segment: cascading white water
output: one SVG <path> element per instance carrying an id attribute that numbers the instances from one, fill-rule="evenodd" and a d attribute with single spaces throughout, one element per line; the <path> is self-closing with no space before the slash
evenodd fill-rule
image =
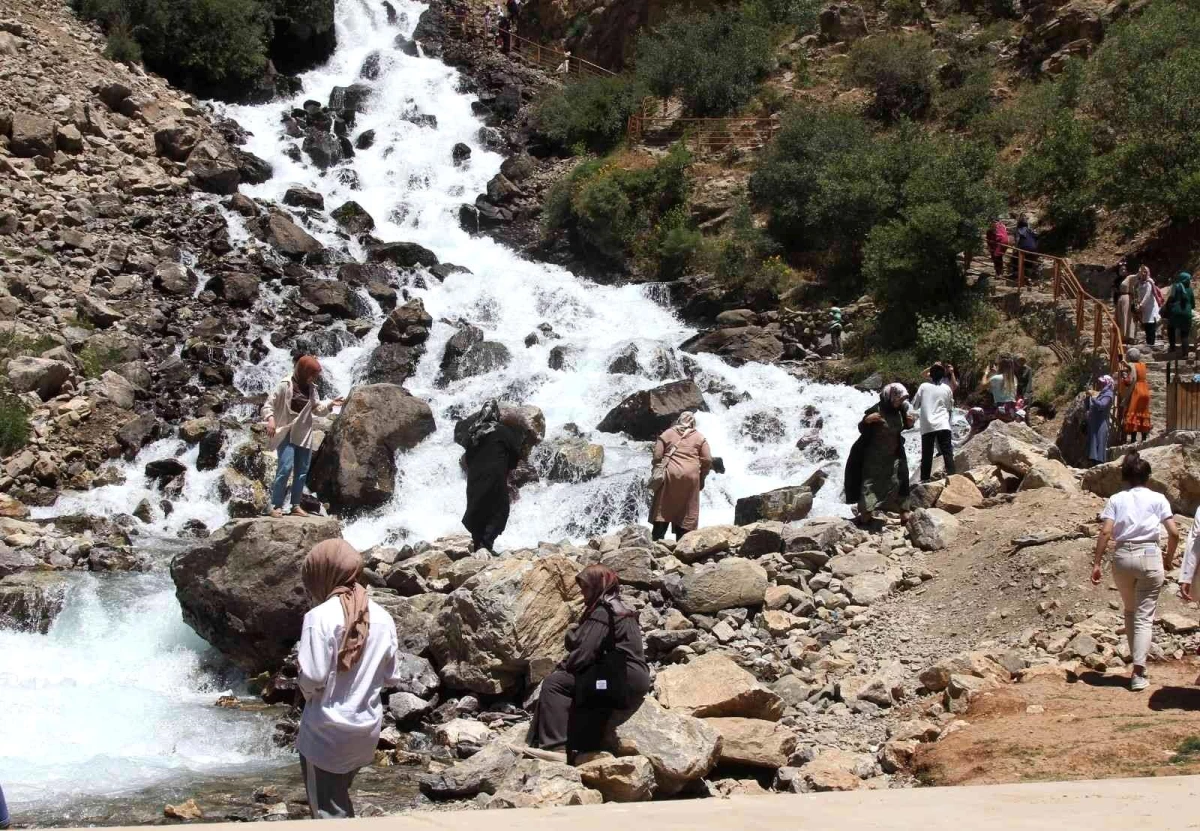
<path id="1" fill-rule="evenodd" d="M 501 157 L 483 147 L 469 96 L 457 92 L 458 74 L 436 60 L 407 56 L 393 45 L 397 34 L 411 35 L 424 6 L 399 0 L 400 23 L 392 26 L 377 0 L 337 0 L 338 48 L 328 65 L 304 75 L 304 92 L 293 101 L 226 110 L 253 134 L 246 148 L 271 162 L 276 177 L 246 193 L 277 202 L 291 184 L 320 191 L 331 210 L 353 198 L 375 218 L 380 239 L 415 241 L 473 273 L 412 282 L 409 287 L 436 320 L 428 350 L 407 388 L 432 404 L 438 432 L 400 459 L 401 478 L 392 504 L 350 523 L 345 535 L 362 548 L 385 540 L 426 539 L 460 531 L 465 488 L 452 435 L 454 420 L 496 396 L 534 404 L 544 411 L 551 436 L 573 422 L 606 448 L 603 477 L 584 484 L 536 484 L 525 487 L 500 544 L 503 548 L 600 533 L 645 515 L 638 484 L 649 469 L 649 446 L 593 430 L 607 411 L 629 393 L 663 383 L 661 376 L 608 374 L 607 365 L 628 344 L 674 348 L 694 333 L 653 297 L 652 287 L 593 285 L 560 268 L 528 262 L 492 240 L 468 235 L 457 223 L 457 206 L 473 200 L 499 168 Z M 46 636 L 0 632 L 0 698 L 9 717 L 0 733 L 0 780 L 15 805 L 59 805 L 77 794 L 106 794 L 178 778 L 260 768 L 279 760 L 270 747 L 267 723 L 212 708 L 217 691 L 200 661 L 204 645 L 184 624 L 163 567 L 171 549 L 154 544 L 160 570 L 148 575 L 81 576 L 71 590 L 65 612 Z M 706 395 L 711 412 L 698 415 L 699 426 L 727 467 L 725 476 L 711 476 L 701 503 L 704 524 L 730 522 L 736 498 L 803 481 L 818 465 L 795 448 L 806 406 L 820 414 L 824 442 L 844 454 L 872 397 L 847 388 L 799 381 L 777 366 L 730 367 L 711 355 L 698 355 L 701 383 L 730 393 Z M 145 538 L 168 541 L 193 519 L 215 529 L 229 518 L 217 494 L 218 471 L 197 472 L 195 450 L 171 438 L 148 446 L 127 468 L 126 483 L 64 496 L 40 518 L 72 513 L 127 514 L 145 497 L 155 505 Z M 279 115 L 309 98 L 325 102 L 334 86 L 356 83 L 365 58 L 377 51 L 381 67 L 367 111 L 358 116 L 355 133 L 374 129 L 376 143 L 346 163 L 362 186 L 289 158 Z M 458 319 L 466 319 L 509 348 L 513 359 L 504 369 L 438 388 L 436 378 L 441 355 Z M 141 470 L 147 461 L 177 454 L 188 467 L 185 491 L 168 516 Z M 323 362 L 333 388 L 343 394 L 361 380 L 378 330 Z M 264 392 L 289 371 L 289 350 L 271 347 L 262 363 L 237 367 L 234 381 L 244 393 Z M 818 496 L 815 514 L 845 513 L 833 482 Z M 571 347 L 574 365 L 561 371 L 548 369 L 549 350 L 559 344 Z M 326 245 L 356 248 L 327 224 L 309 228 Z M 545 322 L 562 338 L 525 347 L 525 337 Z M 231 237 L 239 244 L 256 245 L 238 216 L 230 214 Z M 453 165 L 450 150 L 459 141 L 473 149 L 466 165 Z M 436 128 L 405 120 L 414 110 L 437 116 Z M 278 309 L 283 298 L 265 289 L 259 304 Z M 746 431 L 747 421 L 766 419 L 775 430 Z M 257 416 L 245 406 L 232 412 L 247 424 Z"/>

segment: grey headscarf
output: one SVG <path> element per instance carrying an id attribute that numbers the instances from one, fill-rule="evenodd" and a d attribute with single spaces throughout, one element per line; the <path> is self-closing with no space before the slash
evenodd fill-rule
<path id="1" fill-rule="evenodd" d="M 899 411 L 902 407 L 904 402 L 908 397 L 908 392 L 904 385 L 898 382 L 894 382 L 887 385 L 881 390 L 880 397 L 881 403 Z"/>
<path id="2" fill-rule="evenodd" d="M 1127 351 L 1126 357 L 1129 362 L 1134 363 L 1138 363 L 1141 359 L 1141 352 L 1136 348 L 1131 347 Z"/>

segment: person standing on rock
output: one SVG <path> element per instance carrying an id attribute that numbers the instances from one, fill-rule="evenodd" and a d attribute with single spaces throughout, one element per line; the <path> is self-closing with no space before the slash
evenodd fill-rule
<path id="1" fill-rule="evenodd" d="M 1109 423 L 1112 407 L 1116 398 L 1115 381 L 1110 375 L 1104 375 L 1098 379 L 1095 390 L 1089 395 L 1086 401 L 1087 454 L 1089 462 L 1093 464 L 1100 464 L 1107 461 L 1109 438 Z"/>
<path id="2" fill-rule="evenodd" d="M 697 430 L 695 415 L 685 411 L 678 418 L 675 424 L 659 436 L 654 449 L 652 463 L 657 472 L 652 475 L 652 484 L 661 469 L 661 481 L 653 495 L 650 513 L 653 540 L 663 540 L 670 525 L 677 540 L 685 534 L 698 528 L 700 496 L 707 477 L 713 466 L 713 459 L 707 439 Z"/>
<path id="3" fill-rule="evenodd" d="M 317 819 L 355 817 L 348 790 L 359 768 L 372 763 L 382 726 L 382 689 L 400 683 L 397 636 L 393 619 L 381 606 L 370 600 L 360 580 L 363 567 L 362 557 L 346 540 L 334 539 L 321 542 L 311 549 L 302 566 L 302 582 L 315 607 L 305 614 L 298 651 L 298 685 L 306 701 L 296 742 L 312 818 Z"/>
<path id="4" fill-rule="evenodd" d="M 986 243 L 993 266 L 995 276 L 998 281 L 1003 276 L 1003 264 L 1006 251 L 1010 240 L 1007 227 L 999 217 L 994 217 L 986 233 Z M 979 281 L 981 289 L 989 289 L 986 275 Z"/>
<path id="5" fill-rule="evenodd" d="M 1167 323 L 1169 348 L 1173 357 L 1187 359 L 1189 351 L 1189 341 L 1195 302 L 1194 295 L 1191 285 L 1191 273 L 1181 272 L 1172 285 L 1170 295 L 1167 299 Z M 1181 351 L 1176 352 L 1177 343 Z"/>
<path id="6" fill-rule="evenodd" d="M 1097 586 L 1102 578 L 1101 563 L 1110 539 L 1117 543 L 1113 559 L 1113 577 L 1121 596 L 1124 609 L 1124 625 L 1132 662 L 1130 689 L 1139 692 L 1148 686 L 1146 667 L 1157 603 L 1167 571 L 1171 569 L 1180 536 L 1170 505 L 1164 496 L 1147 488 L 1152 471 L 1150 464 L 1134 450 L 1125 455 L 1121 467 L 1122 479 L 1127 488 L 1110 498 L 1101 513 L 1102 526 L 1095 546 L 1091 582 Z M 1167 552 L 1163 554 L 1159 546 L 1159 525 L 1166 527 L 1168 535 Z"/>
<path id="7" fill-rule="evenodd" d="M 1151 427 L 1151 395 L 1148 380 L 1148 370 L 1146 364 L 1142 362 L 1140 350 L 1131 347 L 1127 352 L 1127 360 L 1121 370 L 1121 400 L 1123 404 L 1122 428 L 1126 444 L 1135 441 L 1140 432 L 1143 441 L 1148 440 Z"/>
<path id="8" fill-rule="evenodd" d="M 877 511 L 900 511 L 902 521 L 906 521 L 909 513 L 909 470 L 902 431 L 913 426 L 913 418 L 906 408 L 908 393 L 902 383 L 890 383 L 880 392 L 880 402 L 868 409 L 859 425 L 860 435 L 852 447 L 847 462 L 845 477 L 845 497 L 848 502 L 857 503 L 857 520 L 861 525 L 870 522 Z"/>
<path id="9" fill-rule="evenodd" d="M 1027 358 L 1020 354 L 1015 356 L 1014 372 L 1017 383 L 1017 398 L 1027 409 L 1031 398 L 1034 377 L 1033 368 L 1028 364 Z"/>
<path id="10" fill-rule="evenodd" d="M 1156 341 L 1156 333 L 1160 315 L 1160 298 L 1148 267 L 1144 265 L 1138 271 L 1138 293 L 1137 298 L 1141 321 L 1143 328 L 1147 347 L 1152 351 Z"/>
<path id="11" fill-rule="evenodd" d="M 1128 345 L 1135 342 L 1137 329 L 1135 321 L 1134 306 L 1136 299 L 1138 277 L 1135 273 L 1131 274 L 1126 271 L 1116 290 L 1117 299 L 1116 306 L 1116 313 L 1117 323 L 1122 338 Z"/>
<path id="12" fill-rule="evenodd" d="M 642 634 L 636 613 L 620 599 L 618 574 L 606 566 L 594 564 L 584 568 L 575 578 L 584 598 L 584 608 L 577 624 L 565 637 L 568 655 L 542 683 L 524 752 L 536 758 L 565 762 L 577 752 L 598 749 L 610 712 L 615 709 L 631 709 L 637 706 L 650 689 L 650 674 L 644 655 Z"/>
<path id="13" fill-rule="evenodd" d="M 954 366 L 945 367 L 939 362 L 929 368 L 929 381 L 921 384 L 913 399 L 913 406 L 918 410 L 922 444 L 920 476 L 922 482 L 928 482 L 932 474 L 933 452 L 935 443 L 944 461 L 946 477 L 954 475 L 955 471 L 951 423 L 951 415 L 954 409 L 954 393 L 958 386 Z"/>
<path id="14" fill-rule="evenodd" d="M 307 516 L 300 504 L 312 455 L 314 415 L 325 415 L 344 403 L 343 398 L 321 401 L 315 382 L 322 370 L 319 361 L 314 356 L 303 356 L 296 361 L 292 375 L 280 382 L 267 400 L 262 411 L 271 445 L 278 455 L 277 471 L 271 494 L 272 505 L 271 516 L 281 516 L 288 489 L 288 479 L 292 478 L 291 491 L 291 514 L 299 516 Z"/>
<path id="15" fill-rule="evenodd" d="M 843 321 L 842 310 L 838 307 L 831 308 L 831 319 L 830 330 L 831 346 L 834 357 L 839 358 L 843 355 L 842 343 Z"/>
<path id="16" fill-rule="evenodd" d="M 511 419 L 506 424 L 498 401 L 493 400 L 486 405 L 480 416 L 470 430 L 465 457 L 467 480 L 467 507 L 461 522 L 471 534 L 474 550 L 494 551 L 496 540 L 506 528 L 511 508 L 511 498 L 508 482 L 509 475 L 525 457 L 528 451 L 522 426 Z"/>

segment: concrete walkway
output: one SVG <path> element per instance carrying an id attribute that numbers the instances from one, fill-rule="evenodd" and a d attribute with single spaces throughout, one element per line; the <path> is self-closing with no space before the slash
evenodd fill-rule
<path id="1" fill-rule="evenodd" d="M 356 826 L 373 831 L 682 831 L 852 831 L 859 829 L 916 829 L 920 831 L 1066 831 L 1108 831 L 1200 829 L 1200 776 L 943 788 L 692 800 L 629 805 L 609 805 L 533 810 L 427 812 L 355 821 Z M 231 831 L 245 825 L 227 825 Z M 276 831 L 288 831 L 275 823 Z"/>

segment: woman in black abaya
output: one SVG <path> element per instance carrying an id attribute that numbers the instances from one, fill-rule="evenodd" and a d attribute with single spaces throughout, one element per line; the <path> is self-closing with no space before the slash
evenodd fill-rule
<path id="1" fill-rule="evenodd" d="M 524 430 L 502 421 L 498 402 L 492 401 L 485 408 L 479 420 L 471 428 L 465 456 L 467 476 L 467 507 L 462 522 L 471 534 L 475 550 L 494 550 L 495 542 L 507 525 L 510 509 L 509 474 L 522 460 L 525 454 Z"/>

